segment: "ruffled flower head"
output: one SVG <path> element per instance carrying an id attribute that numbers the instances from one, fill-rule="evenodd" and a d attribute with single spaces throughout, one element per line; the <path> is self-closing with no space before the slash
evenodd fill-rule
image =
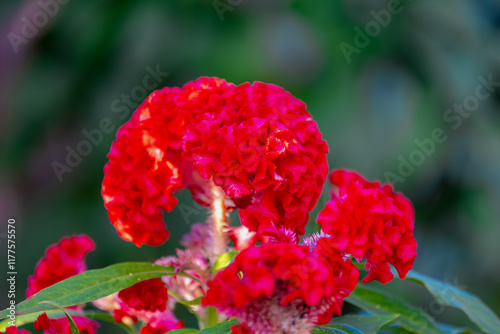
<path id="1" fill-rule="evenodd" d="M 96 248 L 94 243 L 87 235 L 77 235 L 79 236 L 66 237 L 62 238 L 57 244 L 51 246 L 46 250 L 45 255 L 36 265 L 34 275 L 28 278 L 28 288 L 26 292 L 27 297 L 35 294 L 39 291 L 56 283 L 70 277 L 86 271 L 85 259 L 87 254 Z M 46 334 L 72 334 L 69 321 L 66 317 L 50 320 L 44 312 L 37 320 L 34 325 L 36 330 L 42 330 Z M 73 317 L 78 329 L 81 333 L 94 334 L 99 326 L 97 322 L 82 316 Z M 78 305 L 71 308 L 78 310 L 82 310 L 82 306 Z"/>
<path id="2" fill-rule="evenodd" d="M 414 222 L 414 210 L 410 201 L 402 195 L 393 191 L 392 185 L 388 184 L 382 185 L 378 182 L 369 182 L 357 173 L 344 170 L 338 170 L 331 174 L 330 181 L 338 188 L 338 192 L 332 193 L 332 199 L 319 214 L 317 222 L 321 225 L 322 231 L 330 235 L 327 241 L 334 249 L 351 255 L 358 260 L 367 259 L 365 266 L 369 273 L 362 281 L 366 283 L 377 280 L 385 284 L 393 278 L 390 268 L 391 263 L 398 272 L 400 278 L 405 278 L 408 271 L 412 268 L 416 253 L 417 245 L 413 236 Z"/>
<path id="3" fill-rule="evenodd" d="M 316 253 L 311 253 L 308 247 L 289 243 L 280 244 L 266 243 L 259 247 L 251 247 L 241 252 L 232 264 L 217 274 L 213 281 L 208 283 L 209 289 L 202 302 L 203 306 L 211 305 L 216 307 L 227 316 L 236 316 L 245 326 L 235 328 L 233 332 L 249 327 L 253 333 L 260 334 L 297 333 L 309 333 L 316 323 L 328 322 L 333 314 L 339 314 L 344 299 L 355 287 L 360 273 L 350 261 L 345 261 L 339 253 L 330 248 L 324 250 L 318 246 Z"/>
<path id="4" fill-rule="evenodd" d="M 70 323 L 66 317 L 52 320 L 48 318 L 47 314 L 43 312 L 37 319 L 34 323 L 34 328 L 37 330 L 42 330 L 44 334 L 72 334 Z M 91 334 L 96 334 L 96 329 L 100 325 L 95 321 L 82 316 L 72 316 L 73 319 L 80 333 Z"/>
<path id="5" fill-rule="evenodd" d="M 87 235 L 80 235 L 79 236 L 65 237 L 60 240 L 59 243 L 51 246 L 46 250 L 45 255 L 36 265 L 34 275 L 28 278 L 28 288 L 25 295 L 28 297 L 47 287 L 52 285 L 67 278 L 81 273 L 86 271 L 85 257 L 91 251 L 95 249 L 95 244 Z"/>
<path id="6" fill-rule="evenodd" d="M 130 120 L 119 130 L 108 157 L 102 189 L 102 193 L 109 217 L 121 238 L 138 244 L 160 245 L 169 237 L 163 221 L 162 211 L 171 211 L 178 202 L 172 193 L 186 187 L 200 205 L 209 206 L 217 195 L 222 193 L 226 211 L 238 208 L 241 221 L 250 231 L 261 232 L 272 226 L 289 228 L 302 235 L 310 212 L 317 202 L 328 172 L 326 156 L 328 148 L 304 104 L 289 93 L 274 85 L 261 83 L 235 85 L 220 79 L 202 77 L 179 88 L 166 88 L 153 92 L 138 108 Z"/>

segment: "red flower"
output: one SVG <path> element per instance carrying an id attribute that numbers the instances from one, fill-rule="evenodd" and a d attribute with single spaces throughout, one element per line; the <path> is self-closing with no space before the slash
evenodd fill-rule
<path id="1" fill-rule="evenodd" d="M 244 324 L 239 324 L 241 325 L 236 325 L 231 327 L 231 333 L 229 334 L 254 334 L 254 333 L 248 326 Z"/>
<path id="2" fill-rule="evenodd" d="M 143 244 L 160 245 L 170 236 L 163 222 L 162 210 L 169 212 L 176 206 L 178 200 L 171 194 L 176 190 L 186 187 L 191 190 L 195 199 L 206 206 L 211 195 L 206 182 L 200 179 L 199 175 L 193 174 L 192 162 L 185 160 L 181 157 L 182 139 L 188 125 L 192 123 L 196 114 L 220 109 L 222 101 L 220 95 L 229 85 L 224 80 L 207 78 L 202 78 L 187 84 L 182 88 L 166 88 L 153 92 L 138 108 L 130 120 L 120 129 L 108 155 L 109 161 L 105 167 L 102 194 L 111 223 L 115 226 L 120 237 L 139 246 Z"/>
<path id="3" fill-rule="evenodd" d="M 369 273 L 362 281 L 366 283 L 377 280 L 385 284 L 393 278 L 389 264 L 394 265 L 400 277 L 404 278 L 413 265 L 414 260 L 417 255 L 416 251 L 417 245 L 413 236 L 414 220 L 414 212 L 411 202 L 401 194 L 394 192 L 390 184 L 381 185 L 377 182 L 368 182 L 357 173 L 343 170 L 337 170 L 332 173 L 330 179 L 332 183 L 338 187 L 338 195 L 333 192 L 333 199 L 327 203 L 324 209 L 319 213 L 317 222 L 321 225 L 323 231 L 331 236 L 327 241 L 331 247 L 341 252 L 346 252 L 358 259 L 368 259 L 365 266 Z"/>
<path id="4" fill-rule="evenodd" d="M 27 298 L 41 290 L 67 278 L 81 273 L 86 270 L 85 259 L 86 255 L 95 248 L 94 242 L 87 235 L 78 235 L 80 236 L 65 237 L 61 239 L 59 243 L 51 246 L 46 250 L 45 255 L 36 265 L 34 275 L 28 278 L 28 288 L 26 292 Z"/>
<path id="5" fill-rule="evenodd" d="M 285 227 L 303 235 L 309 212 L 315 206 L 328 172 L 326 156 L 328 148 L 304 104 L 277 86 L 258 83 L 235 86 L 220 79 L 202 77 L 179 88 L 166 88 L 152 93 L 136 111 L 130 120 L 120 129 L 108 155 L 109 161 L 105 167 L 102 193 L 109 217 L 121 237 L 138 245 L 159 245 L 169 237 L 162 218 L 162 211 L 171 211 L 178 202 L 172 194 L 184 187 L 189 189 L 198 203 L 207 206 L 213 201 L 214 187 L 221 187 L 226 196 L 226 210 L 238 209 L 242 223 L 250 230 L 262 232 L 270 226 Z"/>
<path id="6" fill-rule="evenodd" d="M 155 279 L 150 279 L 137 283 L 130 287 L 119 292 L 118 297 L 128 306 L 137 310 L 156 311 L 163 311 L 167 308 L 168 295 L 168 291 L 163 282 L 160 278 L 153 278 Z"/>
<path id="7" fill-rule="evenodd" d="M 43 312 L 37 319 L 34 324 L 35 330 L 43 330 L 44 334 L 70 334 L 72 333 L 69 321 L 66 317 L 52 320 L 48 318 L 47 314 Z M 79 316 L 72 316 L 73 319 L 80 333 L 85 334 L 96 334 L 96 328 L 100 326 L 98 323 L 85 317 Z"/>
<path id="8" fill-rule="evenodd" d="M 255 333 L 308 333 L 317 322 L 334 313 L 339 314 L 343 300 L 354 288 L 360 274 L 350 261 L 345 261 L 339 253 L 332 249 L 312 254 L 308 247 L 289 243 L 284 244 L 266 243 L 259 247 L 250 247 L 237 255 L 234 262 L 216 275 L 213 281 L 208 283 L 209 289 L 202 302 L 202 306 L 213 305 L 228 316 L 235 316 Z"/>
<path id="9" fill-rule="evenodd" d="M 328 171 L 326 156 L 328 148 L 304 104 L 289 93 L 276 86 L 257 82 L 252 85 L 246 83 L 229 90 L 223 95 L 225 104 L 219 112 L 199 115 L 194 124 L 188 127 L 185 137 L 184 156 L 192 160 L 194 167 L 205 181 L 212 178 L 215 184 L 223 189 L 228 197 L 232 198 L 240 209 L 239 213 L 242 224 L 252 231 L 262 231 L 272 225 L 285 226 L 303 235 L 309 212 L 314 207 L 319 196 Z"/>
<path id="10" fill-rule="evenodd" d="M 180 329 L 184 327 L 183 321 L 177 320 L 174 315 L 171 311 L 167 309 L 166 311 L 160 313 L 153 318 L 148 319 L 148 324 L 141 329 L 140 334 L 162 334 L 176 329 Z"/>
<path id="11" fill-rule="evenodd" d="M 19 329 L 16 328 L 18 327 L 12 326 L 6 328 L 6 332 L 0 332 L 0 334 L 32 334 L 32 333 L 24 329 L 19 330 Z"/>

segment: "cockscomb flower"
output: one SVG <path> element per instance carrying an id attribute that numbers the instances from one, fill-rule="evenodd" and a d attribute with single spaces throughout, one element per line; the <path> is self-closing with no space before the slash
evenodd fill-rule
<path id="1" fill-rule="evenodd" d="M 322 230 L 331 236 L 325 240 L 334 248 L 341 252 L 350 254 L 357 259 L 367 259 L 365 266 L 369 272 L 362 282 L 366 283 L 376 280 L 385 284 L 393 278 L 390 268 L 391 263 L 398 272 L 400 278 L 405 278 L 408 271 L 412 268 L 416 253 L 417 245 L 413 236 L 414 222 L 414 211 L 411 202 L 401 194 L 394 192 L 391 184 L 382 185 L 378 182 L 369 182 L 355 172 L 343 170 L 336 170 L 331 174 L 330 181 L 338 188 L 338 192 L 332 192 L 332 200 L 328 202 L 323 210 L 319 213 L 317 223 L 321 225 Z"/>
<path id="2" fill-rule="evenodd" d="M 118 297 L 128 306 L 137 310 L 158 311 L 166 310 L 168 298 L 168 291 L 163 281 L 159 278 L 153 278 L 155 279 L 150 279 L 137 283 L 130 287 L 119 292 Z"/>
<path id="3" fill-rule="evenodd" d="M 45 255 L 37 264 L 35 268 L 34 275 L 28 278 L 28 288 L 25 295 L 28 297 L 43 289 L 67 278 L 81 273 L 86 271 L 85 257 L 91 251 L 95 249 L 95 244 L 87 235 L 79 235 L 78 236 L 66 237 L 62 238 L 57 244 L 51 246 L 46 250 Z"/>
<path id="4" fill-rule="evenodd" d="M 72 334 L 71 327 L 69 321 L 66 317 L 57 319 L 49 319 L 46 313 L 42 313 L 37 319 L 34 323 L 34 328 L 37 330 L 42 330 L 44 334 Z M 76 325 L 79 332 L 83 334 L 96 334 L 96 328 L 100 326 L 97 322 L 82 316 L 73 316 L 72 318 Z"/>
<path id="5" fill-rule="evenodd" d="M 178 320 L 171 310 L 175 307 L 175 301 L 168 297 L 168 292 L 164 282 L 158 278 L 145 280 L 119 292 L 97 300 L 92 303 L 100 309 L 111 313 L 116 322 L 124 323 L 130 326 L 141 320 L 144 324 L 140 332 L 142 334 L 161 334 L 175 329 L 179 329 L 183 327 L 183 322 Z"/>
<path id="6" fill-rule="evenodd" d="M 261 232 L 271 226 L 286 227 L 302 235 L 310 212 L 317 202 L 328 172 L 326 156 L 328 148 L 312 118 L 305 108 L 305 104 L 277 86 L 261 83 L 235 85 L 217 78 L 202 77 L 179 88 L 166 88 L 153 92 L 137 109 L 131 119 L 120 129 L 108 155 L 109 161 L 105 167 L 102 193 L 109 217 L 121 237 L 138 245 L 159 245 L 169 237 L 163 221 L 162 211 L 171 212 L 178 202 L 173 193 L 184 188 L 190 189 L 195 201 L 207 207 L 222 203 L 223 212 L 238 208 L 242 224 L 252 231 Z"/>
<path id="7" fill-rule="evenodd" d="M 34 275 L 28 278 L 28 288 L 25 296 L 29 297 L 35 294 L 39 291 L 67 278 L 81 273 L 87 270 L 85 260 L 87 254 L 96 248 L 94 243 L 87 235 L 79 235 L 75 236 L 62 238 L 57 244 L 49 246 L 45 253 L 45 256 L 36 264 Z M 35 329 L 42 330 L 47 334 L 71 334 L 69 322 L 66 317 L 50 320 L 44 312 L 35 325 Z M 85 317 L 77 316 L 74 319 L 81 333 L 94 334 L 95 328 L 99 327 L 98 323 Z M 75 309 L 82 309 L 80 305 L 71 307 Z"/>
<path id="8" fill-rule="evenodd" d="M 289 243 L 278 244 L 274 243 L 265 243 L 261 246 L 248 248 L 237 255 L 234 262 L 218 273 L 213 280 L 208 283 L 209 289 L 201 304 L 215 306 L 226 316 L 238 318 L 242 324 L 248 326 L 252 333 L 261 334 L 296 333 L 309 333 L 316 323 L 322 323 L 334 314 L 339 314 L 343 300 L 354 288 L 360 274 L 350 261 L 345 261 L 339 253 L 332 249 L 323 252 L 311 253 L 308 247 Z"/>
<path id="9" fill-rule="evenodd" d="M 212 245 L 212 235 L 210 227 L 205 224 L 196 224 L 191 227 L 191 232 L 185 235 L 181 243 L 186 249 L 184 250 L 176 249 L 177 256 L 169 256 L 158 259 L 155 264 L 167 267 L 173 266 L 176 273 L 182 271 L 194 278 L 178 275 L 171 275 L 163 276 L 161 279 L 166 285 L 171 293 L 184 301 L 192 301 L 205 295 L 204 281 L 211 276 L 211 267 L 208 260 L 213 256 L 210 246 Z M 205 310 L 200 304 L 190 306 L 191 310 L 197 313 L 200 319 L 205 318 Z"/>
<path id="10" fill-rule="evenodd" d="M 231 333 L 229 334 L 253 334 L 252 330 L 246 325 L 244 324 L 240 324 L 231 327 Z"/>
<path id="11" fill-rule="evenodd" d="M 183 328 L 183 321 L 178 320 L 172 312 L 170 305 L 162 311 L 153 311 L 139 310 L 129 307 L 119 299 L 116 298 L 117 308 L 107 311 L 112 311 L 115 321 L 124 323 L 130 325 L 142 320 L 144 325 L 141 329 L 140 334 L 162 334 L 169 331 Z"/>

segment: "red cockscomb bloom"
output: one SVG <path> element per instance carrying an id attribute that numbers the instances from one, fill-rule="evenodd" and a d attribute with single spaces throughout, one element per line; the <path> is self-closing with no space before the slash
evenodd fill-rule
<path id="1" fill-rule="evenodd" d="M 394 192 L 391 184 L 382 185 L 378 182 L 369 182 L 357 173 L 344 170 L 338 170 L 331 174 L 330 181 L 339 188 L 337 193 L 332 193 L 333 199 L 327 203 L 324 209 L 319 213 L 317 222 L 321 225 L 323 231 L 331 236 L 326 241 L 338 251 L 348 253 L 358 259 L 367 258 L 366 268 L 369 272 L 362 282 L 366 283 L 377 280 L 385 284 L 393 278 L 390 268 L 391 263 L 397 270 L 400 278 L 404 278 L 413 265 L 416 255 L 417 244 L 413 236 L 414 220 L 414 212 L 411 202 L 401 194 Z"/>
<path id="2" fill-rule="evenodd" d="M 86 270 L 85 258 L 88 253 L 96 248 L 94 243 L 87 235 L 78 235 L 80 236 L 65 237 L 60 240 L 59 243 L 51 246 L 46 250 L 45 255 L 36 265 L 34 275 L 28 278 L 28 288 L 25 295 L 28 297 L 47 287 L 67 278 L 81 273 Z"/>
<path id="3" fill-rule="evenodd" d="M 238 324 L 240 325 L 232 326 L 231 329 L 231 333 L 229 334 L 253 334 L 253 332 L 247 325 L 243 324 Z"/>
<path id="4" fill-rule="evenodd" d="M 18 328 L 14 326 L 9 326 L 11 327 L 7 327 L 5 332 L 0 332 L 0 334 L 32 334 L 31 332 L 24 329 L 19 330 Z"/>
<path id="5" fill-rule="evenodd" d="M 34 328 L 37 330 L 43 330 L 44 334 L 72 334 L 71 327 L 69 321 L 66 317 L 53 320 L 49 319 L 46 313 L 42 313 L 37 319 L 34 323 Z M 85 334 L 96 334 L 96 328 L 100 326 L 98 323 L 85 317 L 79 316 L 72 316 L 73 319 L 80 333 Z"/>
<path id="6" fill-rule="evenodd" d="M 102 193 L 109 217 L 121 237 L 138 245 L 159 245 L 169 237 L 163 221 L 162 211 L 171 211 L 178 201 L 171 195 L 182 188 L 189 189 L 198 203 L 209 207 L 216 194 L 225 194 L 226 211 L 238 208 L 242 223 L 251 231 L 261 232 L 272 226 L 289 228 L 302 235 L 310 211 L 315 206 L 328 172 L 326 156 L 328 148 L 303 102 L 277 86 L 261 83 L 234 85 L 218 78 L 202 77 L 179 88 L 164 88 L 153 93 L 140 105 L 130 120 L 119 130 L 108 157 L 102 189 Z"/>
<path id="7" fill-rule="evenodd" d="M 46 251 L 45 256 L 40 260 L 36 266 L 34 275 L 28 278 L 28 288 L 26 292 L 27 298 L 41 290 L 67 278 L 81 273 L 86 271 L 85 257 L 91 251 L 95 249 L 95 244 L 87 235 L 78 235 L 78 236 L 66 237 L 62 238 L 58 243 L 49 247 Z M 35 324 L 35 329 L 42 330 L 47 334 L 71 334 L 71 331 L 68 319 L 65 317 L 53 320 L 49 320 L 45 313 L 40 316 Z M 98 323 L 94 321 L 81 316 L 76 316 L 74 319 L 77 326 L 81 333 L 91 334 L 95 334 L 95 328 L 99 327 Z M 80 305 L 72 308 L 81 309 Z"/>
<path id="8" fill-rule="evenodd" d="M 130 287 L 119 292 L 118 297 L 128 306 L 137 310 L 156 311 L 163 311 L 167 308 L 168 295 L 168 291 L 163 281 L 159 278 L 153 278 L 155 279 L 150 279 L 137 283 Z"/>
<path id="9" fill-rule="evenodd" d="M 251 247 L 241 252 L 227 268 L 217 274 L 213 281 L 208 283 L 209 289 L 202 302 L 203 306 L 211 305 L 216 307 L 227 316 L 235 316 L 256 334 L 299 333 L 309 333 L 316 323 L 322 323 L 334 313 L 339 315 L 343 300 L 355 287 L 360 273 L 350 261 L 345 261 L 339 253 L 331 249 L 311 253 L 308 247 L 290 243 L 285 244 L 266 243 L 259 247 Z"/>

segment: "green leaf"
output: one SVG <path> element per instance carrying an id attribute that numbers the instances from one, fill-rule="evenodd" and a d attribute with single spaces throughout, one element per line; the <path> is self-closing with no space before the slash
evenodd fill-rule
<path id="1" fill-rule="evenodd" d="M 234 259 L 239 252 L 240 251 L 231 251 L 223 254 L 219 256 L 214 265 L 212 269 L 213 272 L 216 272 L 220 270 L 225 268 L 234 261 Z"/>
<path id="2" fill-rule="evenodd" d="M 410 307 L 395 299 L 361 285 L 358 285 L 354 291 L 345 300 L 350 303 L 363 309 L 375 315 L 393 315 L 397 314 L 400 316 L 394 320 L 395 324 L 399 325 L 412 333 L 425 334 L 441 334 L 446 333 L 439 329 L 430 316 L 415 307 Z"/>
<path id="3" fill-rule="evenodd" d="M 80 334 L 76 325 L 74 321 L 71 316 L 67 313 L 65 309 L 56 303 L 49 301 L 43 301 L 39 303 L 42 304 L 46 304 L 51 305 L 61 310 L 65 314 L 69 321 L 71 332 L 73 334 Z"/>
<path id="4" fill-rule="evenodd" d="M 202 334 L 226 334 L 230 333 L 230 327 L 235 325 L 238 324 L 237 320 L 230 320 L 225 322 L 214 325 L 201 330 L 197 333 Z"/>
<path id="5" fill-rule="evenodd" d="M 500 320 L 489 307 L 484 304 L 479 298 L 454 286 L 437 280 L 412 270 L 407 275 L 407 279 L 408 279 L 423 285 L 429 290 L 436 300 L 441 305 L 454 307 L 460 309 L 465 312 L 472 322 L 478 325 L 481 330 L 487 333 L 499 333 L 500 329 Z"/>
<path id="6" fill-rule="evenodd" d="M 195 329 L 185 328 L 181 329 L 175 330 L 172 331 L 169 331 L 168 334 L 192 334 L 199 333 L 199 330 Z"/>
<path id="7" fill-rule="evenodd" d="M 318 326 L 317 328 L 313 329 L 312 334 L 364 334 L 362 331 L 349 325 L 334 325 L 330 326 Z"/>
<path id="8" fill-rule="evenodd" d="M 387 315 L 364 316 L 360 315 L 347 315 L 333 318 L 333 320 L 327 325 L 321 327 L 330 327 L 330 325 L 348 325 L 354 327 L 360 331 L 365 334 L 376 334 L 381 327 L 393 321 L 400 316 L 398 314 L 391 314 Z"/>
<path id="9" fill-rule="evenodd" d="M 175 275 L 193 277 L 184 273 L 174 273 L 173 267 L 164 267 L 149 263 L 137 262 L 122 263 L 115 264 L 102 269 L 90 270 L 57 283 L 40 291 L 36 294 L 16 306 L 17 314 L 24 314 L 47 310 L 56 308 L 54 306 L 46 304 L 39 304 L 40 302 L 48 300 L 58 304 L 63 307 L 67 307 L 86 303 L 106 296 L 131 286 L 140 281 L 153 278 L 158 278 L 165 275 Z M 6 318 L 9 311 L 7 309 L 0 312 L 0 319 Z"/>

